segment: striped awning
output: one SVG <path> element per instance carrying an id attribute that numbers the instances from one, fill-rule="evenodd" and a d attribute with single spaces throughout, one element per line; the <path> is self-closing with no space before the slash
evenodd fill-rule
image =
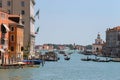
<path id="1" fill-rule="evenodd" d="M 10 31 L 9 27 L 5 24 L 2 25 L 5 27 L 5 28 L 8 33 Z"/>

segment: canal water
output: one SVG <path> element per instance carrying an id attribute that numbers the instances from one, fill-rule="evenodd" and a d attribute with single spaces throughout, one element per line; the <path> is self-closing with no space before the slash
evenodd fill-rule
<path id="1" fill-rule="evenodd" d="M 101 62 L 89 62 L 81 61 L 80 59 L 85 57 L 86 56 L 79 54 L 75 53 L 71 55 L 71 59 L 68 61 L 64 60 L 64 58 L 65 57 L 61 56 L 59 61 L 57 62 L 46 62 L 44 66 L 43 67 L 41 66 L 38 68 L 31 68 L 17 69 L 13 69 L 7 70 L 9 69 L 3 70 L 1 68 L 0 73 L 0 80 L 120 80 L 120 63 L 118 62 L 107 62 L 109 63 Z"/>

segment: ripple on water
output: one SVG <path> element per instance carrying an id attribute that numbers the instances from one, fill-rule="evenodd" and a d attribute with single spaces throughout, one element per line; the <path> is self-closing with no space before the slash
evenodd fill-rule
<path id="1" fill-rule="evenodd" d="M 80 61 L 80 59 L 84 57 L 84 56 L 80 54 L 81 55 L 77 54 L 72 54 L 71 59 L 69 61 L 65 61 L 63 57 L 59 60 L 61 61 L 55 62 L 46 62 L 44 67 L 34 68 L 30 68 L 20 69 L 2 70 L 1 68 L 0 73 L 0 80 L 120 80 L 120 75 L 119 77 L 120 69 L 119 71 L 120 65 L 120 63 L 113 63 L 115 62 L 105 63 L 89 62 Z"/>

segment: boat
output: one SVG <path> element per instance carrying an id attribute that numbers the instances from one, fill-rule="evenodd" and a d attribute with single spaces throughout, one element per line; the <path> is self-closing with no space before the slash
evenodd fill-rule
<path id="1" fill-rule="evenodd" d="M 23 68 L 24 65 L 22 64 L 5 64 L 1 66 L 0 65 L 0 69 L 18 69 Z"/>
<path id="2" fill-rule="evenodd" d="M 93 59 L 88 57 L 90 56 L 88 56 L 85 58 L 80 59 L 83 61 L 91 61 Z"/>
<path id="3" fill-rule="evenodd" d="M 67 54 L 64 54 L 64 56 L 67 56 Z"/>
<path id="4" fill-rule="evenodd" d="M 43 63 L 43 60 L 23 60 L 24 63 L 28 64 L 39 65 L 41 63 Z"/>
<path id="5" fill-rule="evenodd" d="M 65 54 L 65 51 L 59 51 L 59 54 Z"/>
<path id="6" fill-rule="evenodd" d="M 96 59 L 91 59 L 92 61 L 97 62 L 101 59 L 99 58 L 94 58 Z"/>
<path id="7" fill-rule="evenodd" d="M 110 62 L 110 60 L 98 60 L 98 62 Z"/>
<path id="8" fill-rule="evenodd" d="M 87 58 L 83 58 L 80 60 L 85 61 L 91 61 L 93 59 Z"/>
<path id="9" fill-rule="evenodd" d="M 44 60 L 46 61 L 58 61 L 58 58 L 48 58 L 46 59 Z"/>
<path id="10" fill-rule="evenodd" d="M 63 58 L 66 60 L 70 60 L 70 57 L 66 56 L 68 57 Z"/>

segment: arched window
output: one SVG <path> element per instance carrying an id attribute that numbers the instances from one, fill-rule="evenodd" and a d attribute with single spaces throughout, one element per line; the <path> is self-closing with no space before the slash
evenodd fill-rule
<path id="1" fill-rule="evenodd" d="M 99 48 L 97 46 L 96 51 L 99 51 Z"/>
<path id="2" fill-rule="evenodd" d="M 14 35 L 11 35 L 11 41 L 14 41 Z"/>

